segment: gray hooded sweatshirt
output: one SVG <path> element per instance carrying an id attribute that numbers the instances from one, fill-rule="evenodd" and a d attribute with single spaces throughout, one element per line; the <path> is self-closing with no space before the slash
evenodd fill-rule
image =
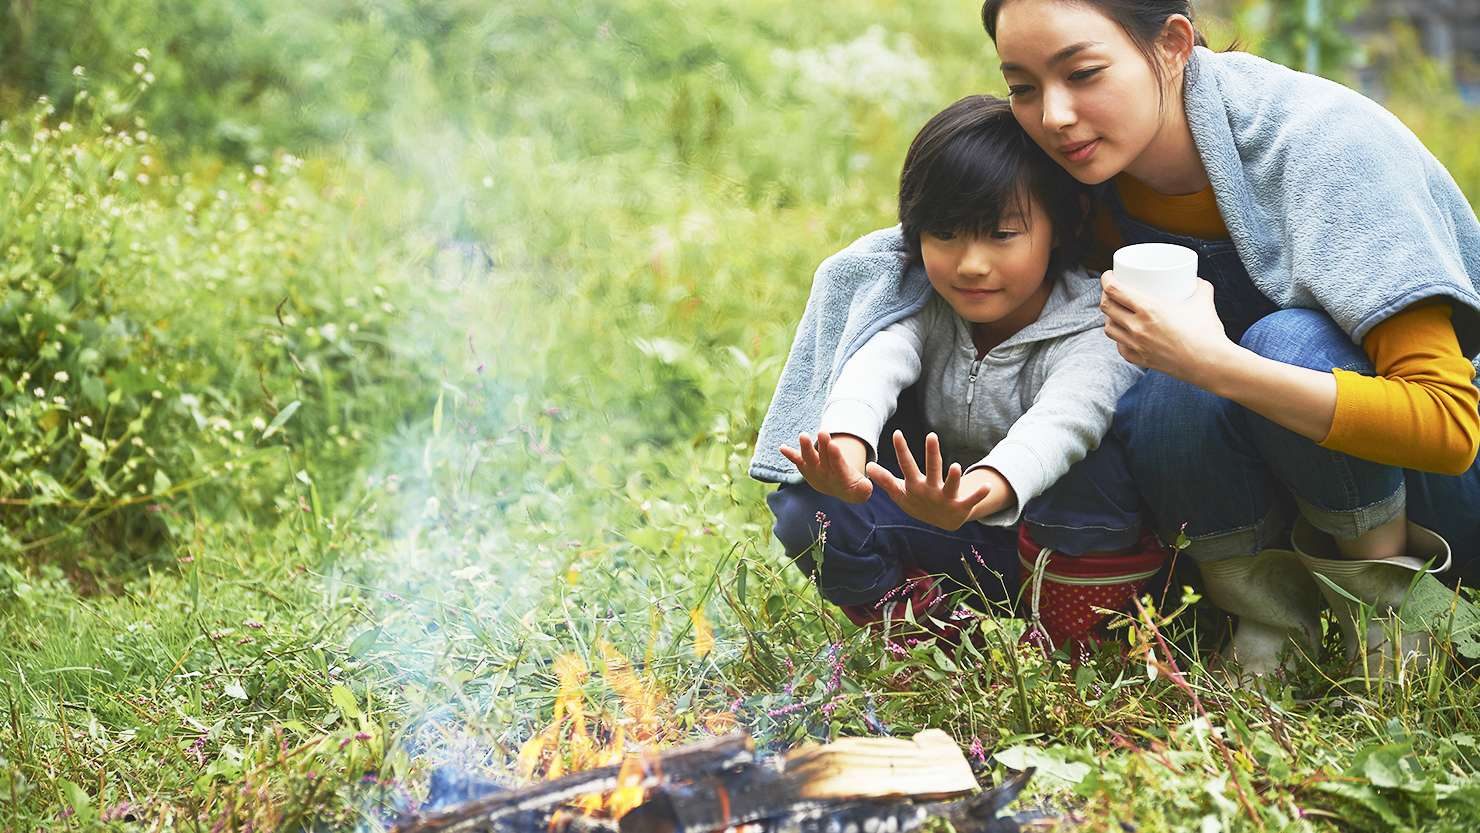
<path id="1" fill-rule="evenodd" d="M 1124 360 L 1105 333 L 1098 280 L 1079 270 L 1057 278 L 1038 319 L 979 357 L 968 323 L 934 292 L 921 310 L 874 334 L 847 359 L 834 381 L 822 411 L 819 430 L 855 435 L 873 447 L 904 389 L 918 381 L 925 424 L 939 435 L 945 463 L 959 462 L 968 470 L 993 467 L 1013 486 L 1018 502 L 980 522 L 1008 527 L 1017 523 L 1024 505 L 1043 492 L 1100 443 L 1110 424 L 1118 400 L 1142 372 Z"/>

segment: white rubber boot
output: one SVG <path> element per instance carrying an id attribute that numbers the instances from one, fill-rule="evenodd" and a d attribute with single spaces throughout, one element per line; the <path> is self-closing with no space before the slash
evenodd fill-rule
<path id="1" fill-rule="evenodd" d="M 1239 617 L 1239 622 L 1225 653 L 1247 675 L 1260 676 L 1290 669 L 1300 656 L 1314 657 L 1320 642 L 1320 591 L 1294 551 L 1281 549 L 1267 549 L 1252 557 L 1235 557 L 1198 564 L 1208 599 L 1223 610 Z"/>
<path id="2" fill-rule="evenodd" d="M 1450 546 L 1441 536 L 1410 521 L 1407 526 L 1408 544 L 1406 555 L 1382 559 L 1363 560 L 1342 558 L 1332 537 L 1314 528 L 1303 518 L 1298 519 L 1291 539 L 1301 560 L 1313 575 L 1330 581 L 1317 581 L 1342 633 L 1347 660 L 1369 678 L 1390 679 L 1422 669 L 1431 651 L 1433 628 L 1442 625 L 1443 608 L 1465 603 L 1453 598 L 1453 592 L 1432 575 L 1449 569 L 1451 558 Z"/>

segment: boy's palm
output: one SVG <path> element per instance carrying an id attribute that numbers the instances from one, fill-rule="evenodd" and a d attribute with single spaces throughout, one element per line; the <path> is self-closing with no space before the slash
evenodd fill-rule
<path id="1" fill-rule="evenodd" d="M 897 505 L 912 517 L 946 530 L 954 531 L 975 517 L 987 514 L 985 504 L 993 490 L 989 485 L 964 479 L 960 463 L 954 463 L 944 472 L 938 436 L 933 432 L 927 435 L 925 443 L 925 472 L 920 470 L 901 432 L 895 431 L 893 441 L 904 478 L 897 478 L 882 466 L 871 462 L 867 467 L 867 475 L 894 500 Z"/>
<path id="2" fill-rule="evenodd" d="M 826 432 L 819 432 L 815 442 L 806 434 L 799 435 L 799 449 L 782 446 L 779 451 L 796 466 L 809 485 L 818 492 L 852 503 L 866 502 L 873 492 L 873 484 L 863 471 L 849 460 L 850 452 L 856 454 L 861 450 L 863 459 L 867 460 L 867 449 L 860 440 L 849 436 L 832 437 Z"/>

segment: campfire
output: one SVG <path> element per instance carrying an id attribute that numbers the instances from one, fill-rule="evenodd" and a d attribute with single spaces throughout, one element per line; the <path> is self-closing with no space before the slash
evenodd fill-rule
<path id="1" fill-rule="evenodd" d="M 827 745 L 807 745 L 780 755 L 758 758 L 748 735 L 737 733 L 659 753 L 630 755 L 620 764 L 583 770 L 516 789 L 499 789 L 429 814 L 403 818 L 394 833 L 772 833 L 910 833 L 934 819 L 946 820 L 960 833 L 1004 833 L 1021 829 L 1016 819 L 997 815 L 1017 796 L 1032 775 L 1031 769 L 991 789 L 982 790 L 955 741 L 939 730 L 926 730 L 910 740 L 890 738 L 846 738 Z"/>

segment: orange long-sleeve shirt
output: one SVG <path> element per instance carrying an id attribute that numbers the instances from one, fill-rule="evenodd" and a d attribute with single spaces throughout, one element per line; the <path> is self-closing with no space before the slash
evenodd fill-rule
<path id="1" fill-rule="evenodd" d="M 1337 395 L 1335 418 L 1322 447 L 1389 465 L 1453 475 L 1468 471 L 1480 450 L 1480 391 L 1473 383 L 1475 368 L 1461 352 L 1451 321 L 1452 309 L 1443 299 L 1416 304 L 1389 317 L 1369 331 L 1362 345 L 1378 374 L 1375 378 L 1335 368 Z M 1122 173 L 1114 181 L 1126 211 L 1137 219 L 1166 231 L 1207 240 L 1229 239 L 1211 187 L 1195 194 L 1171 196 L 1159 194 L 1131 176 Z M 1088 261 L 1094 269 L 1110 268 L 1110 256 L 1122 241 L 1110 212 L 1101 208 L 1093 219 L 1093 243 Z"/>

